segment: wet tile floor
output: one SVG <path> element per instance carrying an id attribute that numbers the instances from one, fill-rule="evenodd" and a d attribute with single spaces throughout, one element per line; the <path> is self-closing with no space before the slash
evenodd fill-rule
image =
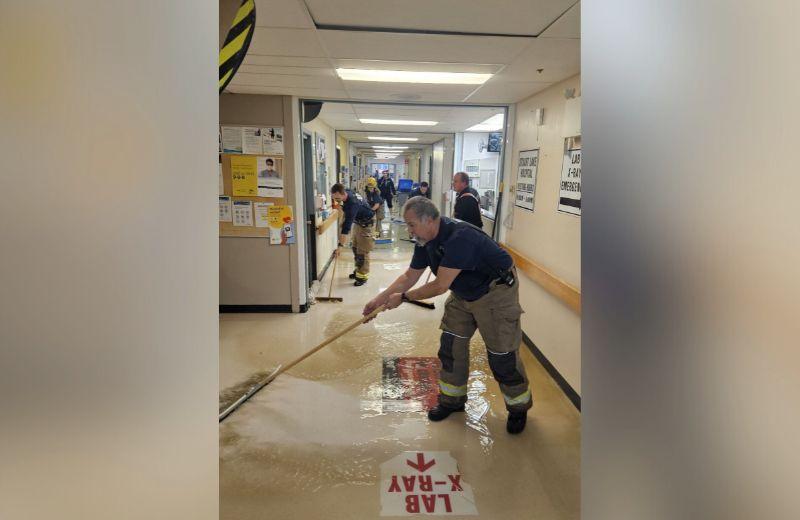
<path id="1" fill-rule="evenodd" d="M 534 401 L 525 432 L 513 437 L 505 432 L 506 413 L 498 385 L 489 372 L 484 344 L 478 333 L 472 339 L 468 406 L 465 414 L 455 414 L 440 423 L 430 423 L 425 414 L 426 385 L 428 363 L 436 360 L 412 362 L 423 376 L 416 382 L 407 368 L 398 389 L 397 377 L 386 377 L 387 363 L 393 368 L 398 358 L 435 358 L 439 340 L 439 324 L 446 294 L 435 299 L 435 311 L 404 304 L 359 327 L 277 378 L 220 425 L 220 518 L 224 520 L 272 519 L 356 519 L 381 517 L 381 465 L 404 452 L 447 451 L 456 461 L 463 481 L 471 486 L 479 518 L 579 519 L 580 415 L 524 345 L 520 348 L 532 385 Z M 372 255 L 372 274 L 366 286 L 354 287 L 346 275 L 353 269 L 352 253 L 343 253 L 337 272 L 333 294 L 344 298 L 342 303 L 318 302 L 305 314 L 227 314 L 220 317 L 220 388 L 231 388 L 260 371 L 268 371 L 297 357 L 360 318 L 362 306 L 403 271 L 410 257 L 412 244 L 398 239 L 398 226 L 393 224 L 393 243 L 376 247 Z"/>

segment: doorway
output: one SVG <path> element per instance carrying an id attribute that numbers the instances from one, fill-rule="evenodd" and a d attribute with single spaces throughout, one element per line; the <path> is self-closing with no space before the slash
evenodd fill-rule
<path id="1" fill-rule="evenodd" d="M 341 183 L 342 181 L 341 174 L 342 170 L 341 165 L 341 150 L 337 145 L 335 148 L 336 171 L 335 179 L 336 177 L 336 182 Z"/>
<path id="2" fill-rule="evenodd" d="M 315 223 L 316 222 L 314 192 L 314 160 L 311 135 L 303 132 L 303 175 L 304 181 L 303 185 L 304 197 L 304 219 L 306 227 L 306 250 L 308 253 L 306 256 L 306 268 L 308 275 L 308 287 L 311 287 L 312 282 L 317 279 L 317 248 L 316 239 L 317 235 Z"/>

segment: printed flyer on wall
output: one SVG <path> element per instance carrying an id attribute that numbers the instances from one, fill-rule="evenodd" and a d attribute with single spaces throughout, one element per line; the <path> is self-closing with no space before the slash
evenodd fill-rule
<path id="1" fill-rule="evenodd" d="M 283 245 L 294 244 L 296 241 L 294 230 L 294 223 L 292 206 L 284 205 L 273 205 L 268 208 L 268 215 L 270 230 L 270 244 L 275 245 Z"/>

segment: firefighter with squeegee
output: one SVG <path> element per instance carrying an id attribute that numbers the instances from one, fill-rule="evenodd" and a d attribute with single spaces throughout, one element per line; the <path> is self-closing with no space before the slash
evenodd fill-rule
<path id="1" fill-rule="evenodd" d="M 438 421 L 465 409 L 469 368 L 469 341 L 477 328 L 486 343 L 489 364 L 494 377 L 498 382 L 508 410 L 507 431 L 515 435 L 524 430 L 528 411 L 533 405 L 528 379 L 518 351 L 522 336 L 520 318 L 522 310 L 519 304 L 519 292 L 512 257 L 480 229 L 468 223 L 440 216 L 438 209 L 428 198 L 418 196 L 410 199 L 402 210 L 409 233 L 417 242 L 409 268 L 386 289 L 368 303 L 362 311 L 365 316 L 380 308 L 393 309 L 405 301 L 424 300 L 451 291 L 445 305 L 438 356 L 441 362 L 438 405 L 428 412 L 429 420 Z M 415 289 L 411 289 L 428 266 L 436 276 L 434 280 Z"/>

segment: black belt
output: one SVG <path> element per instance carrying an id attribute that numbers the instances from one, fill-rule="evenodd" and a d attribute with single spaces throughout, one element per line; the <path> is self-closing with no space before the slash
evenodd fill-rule
<path id="1" fill-rule="evenodd" d="M 367 221 L 357 222 L 355 223 L 362 227 L 368 227 L 373 225 L 374 224 L 374 220 L 371 220 Z"/>
<path id="2" fill-rule="evenodd" d="M 506 270 L 498 273 L 499 276 L 493 280 L 495 283 L 495 285 L 504 285 L 513 286 L 515 282 L 515 275 L 513 270 Z"/>

